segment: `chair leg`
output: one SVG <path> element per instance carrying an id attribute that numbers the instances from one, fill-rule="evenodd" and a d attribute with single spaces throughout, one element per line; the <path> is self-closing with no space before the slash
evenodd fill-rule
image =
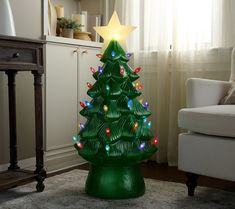
<path id="1" fill-rule="evenodd" d="M 188 190 L 188 196 L 194 196 L 194 192 L 197 185 L 197 180 L 199 176 L 199 175 L 192 173 L 186 172 L 187 179 L 186 183 Z"/>

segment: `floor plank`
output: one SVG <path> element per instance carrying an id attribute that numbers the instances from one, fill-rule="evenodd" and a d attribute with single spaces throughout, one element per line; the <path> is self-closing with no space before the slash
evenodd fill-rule
<path id="1" fill-rule="evenodd" d="M 181 171 L 178 170 L 177 167 L 171 167 L 166 164 L 159 164 L 153 161 L 149 161 L 141 164 L 141 166 L 142 172 L 144 177 L 149 178 L 165 181 L 168 181 L 181 183 L 185 183 L 186 181 L 185 173 Z M 222 189 L 223 190 L 235 192 L 235 182 L 227 181 L 208 177 L 202 176 L 201 175 L 198 181 L 198 185 L 203 186 L 214 188 Z M 80 169 L 87 170 L 89 169 L 89 164 L 87 163 L 85 164 L 80 165 L 76 168 Z"/>

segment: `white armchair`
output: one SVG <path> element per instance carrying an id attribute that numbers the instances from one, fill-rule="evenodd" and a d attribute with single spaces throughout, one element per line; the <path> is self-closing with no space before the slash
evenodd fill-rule
<path id="1" fill-rule="evenodd" d="M 178 124 L 180 128 L 188 130 L 188 132 L 179 135 L 179 149 L 178 168 L 186 172 L 188 179 L 186 183 L 188 188 L 188 195 L 193 197 L 194 191 L 197 185 L 197 179 L 199 175 L 203 175 L 228 180 L 235 181 L 235 105 L 218 105 L 220 101 L 226 94 L 231 85 L 231 82 L 227 82 L 204 79 L 191 78 L 186 82 L 187 94 L 187 108 L 181 109 L 178 115 Z M 232 67 L 231 79 L 235 72 L 235 49 L 233 49 L 232 56 Z"/>

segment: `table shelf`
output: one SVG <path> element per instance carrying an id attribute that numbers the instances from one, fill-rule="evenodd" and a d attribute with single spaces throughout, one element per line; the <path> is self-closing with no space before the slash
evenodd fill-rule
<path id="1" fill-rule="evenodd" d="M 18 169 L 14 170 L 9 170 L 1 172 L 0 173 L 0 191 L 3 190 L 10 188 L 12 188 L 18 186 L 34 181 L 38 175 L 39 174 L 35 174 L 33 171 L 29 171 L 21 169 Z"/>
<path id="2" fill-rule="evenodd" d="M 44 42 L 39 40 L 35 40 L 16 37 L 6 36 L 0 35 L 0 71 L 4 71 L 8 78 L 9 120 L 9 129 L 10 165 L 8 170 L 0 173 L 0 190 L 11 188 L 20 185 L 36 180 L 37 182 L 36 188 L 38 192 L 42 192 L 45 186 L 43 182 L 46 177 L 46 172 L 44 169 L 44 161 L 43 157 L 44 153 L 43 146 L 43 121 L 42 98 L 42 76 L 44 72 L 43 54 Z M 36 165 L 35 172 L 20 169 L 18 165 L 17 152 L 17 137 L 16 102 L 16 88 L 17 84 L 15 81 L 16 74 L 25 71 L 31 73 L 34 78 L 34 99 L 35 115 L 35 128 L 36 160 Z"/>

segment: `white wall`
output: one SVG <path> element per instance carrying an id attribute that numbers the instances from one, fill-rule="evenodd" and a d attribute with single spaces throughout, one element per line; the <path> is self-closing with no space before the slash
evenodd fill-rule
<path id="1" fill-rule="evenodd" d="M 32 98 L 33 100 L 33 76 L 31 73 L 21 72 L 16 75 L 16 86 L 17 118 L 18 146 L 18 155 L 19 159 L 24 159 L 29 158 L 35 155 L 34 140 L 35 142 L 34 133 L 34 123 L 31 122 L 34 121 L 34 108 Z M 10 2 L 14 19 L 16 31 L 16 35 L 21 37 L 37 39 L 41 39 L 42 29 L 42 0 L 10 0 Z M 9 141 L 8 100 L 7 77 L 2 71 L 0 74 L 0 143 L 0 164 L 7 163 L 9 162 Z"/>
<path id="2" fill-rule="evenodd" d="M 16 35 L 21 37 L 32 38 L 38 39 L 41 38 L 42 30 L 42 4 L 43 0 L 9 0 L 11 5 L 13 15 L 15 24 L 16 31 Z"/>

